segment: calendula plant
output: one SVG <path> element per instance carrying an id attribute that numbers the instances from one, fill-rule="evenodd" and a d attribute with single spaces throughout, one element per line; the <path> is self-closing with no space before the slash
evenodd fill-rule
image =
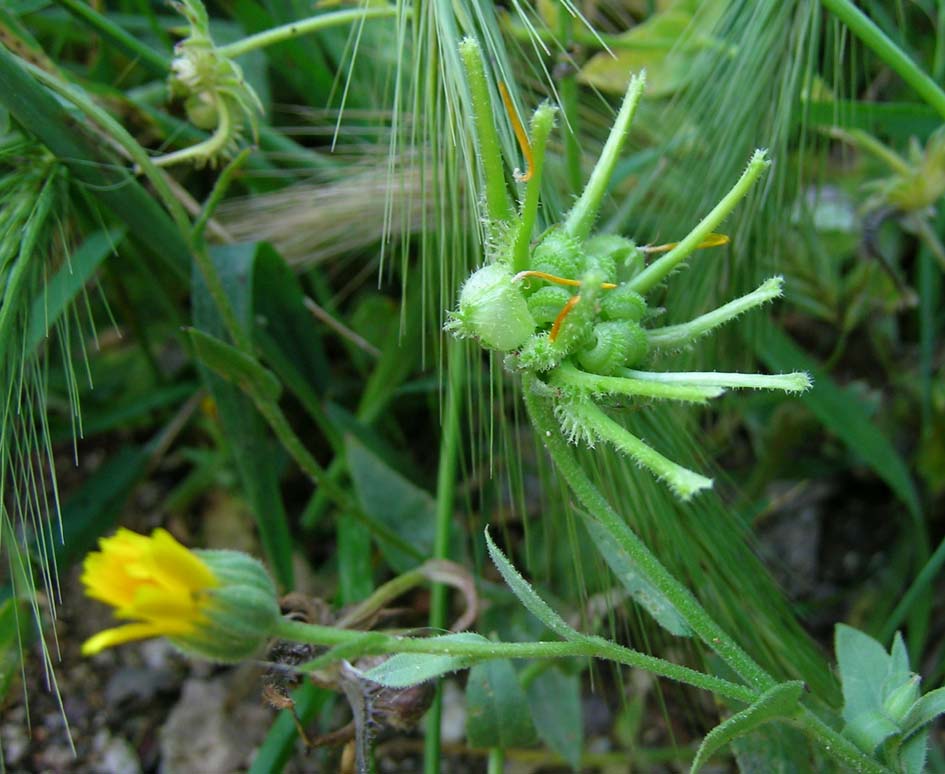
<path id="1" fill-rule="evenodd" d="M 551 412 L 570 443 L 609 443 L 665 482 L 684 501 L 712 484 L 711 480 L 666 458 L 610 417 L 601 406 L 616 399 L 673 400 L 701 404 L 730 388 L 742 387 L 800 392 L 811 387 L 808 375 L 799 372 L 776 375 L 710 372 L 664 372 L 649 368 L 655 355 L 688 347 L 726 322 L 781 295 L 783 280 L 778 276 L 766 280 L 756 290 L 685 323 L 659 326 L 653 321 L 663 311 L 652 307 L 645 299 L 698 248 L 724 244 L 729 239 L 714 232 L 763 173 L 769 163 L 763 150 L 756 151 L 731 191 L 680 242 L 651 248 L 619 234 L 593 234 L 593 227 L 644 88 L 643 73 L 631 79 L 626 95 L 599 159 L 583 192 L 562 222 L 550 227 L 532 243 L 537 217 L 546 141 L 554 123 L 555 109 L 545 104 L 536 110 L 531 121 L 532 141 L 517 127 L 530 168 L 520 179 L 527 182 L 518 208 L 509 202 L 478 45 L 467 39 L 462 48 L 473 97 L 486 192 L 486 264 L 470 276 L 461 289 L 458 305 L 446 326 L 455 335 L 476 340 L 485 348 L 505 352 L 505 368 L 521 375 L 529 407 Z M 647 255 L 665 253 L 646 266 Z"/>

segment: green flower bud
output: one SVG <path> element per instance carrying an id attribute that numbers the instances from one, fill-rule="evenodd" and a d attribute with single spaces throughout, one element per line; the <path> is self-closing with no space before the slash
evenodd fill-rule
<path id="1" fill-rule="evenodd" d="M 188 634 L 168 637 L 172 643 L 186 653 L 215 661 L 234 662 L 250 658 L 259 652 L 269 639 L 281 614 L 275 587 L 270 575 L 259 561 L 242 552 L 226 550 L 198 550 L 194 552 L 212 572 L 220 584 L 205 591 L 206 597 L 201 606 L 203 618 Z"/>
<path id="2" fill-rule="evenodd" d="M 643 319 L 647 311 L 647 305 L 643 296 L 633 290 L 627 285 L 621 285 L 616 288 L 605 293 L 602 298 L 601 305 L 601 313 L 603 318 L 609 320 L 626 320 L 634 322 L 638 322 Z"/>
<path id="3" fill-rule="evenodd" d="M 884 700 L 883 707 L 885 714 L 898 725 L 905 718 L 911 708 L 920 697 L 920 675 L 913 674 L 903 683 L 891 691 Z"/>
<path id="4" fill-rule="evenodd" d="M 476 338 L 486 347 L 502 351 L 510 351 L 521 347 L 534 332 L 536 324 L 529 311 L 528 306 L 519 286 L 513 282 L 513 275 L 503 263 L 494 263 L 485 266 L 471 275 L 461 289 L 458 308 L 445 328 L 458 336 Z"/>
<path id="5" fill-rule="evenodd" d="M 272 634 L 281 614 L 273 581 L 259 561 L 241 552 L 216 550 L 194 551 L 182 546 L 167 530 L 157 529 L 149 537 L 121 528 L 114 536 L 100 539 L 99 550 L 89 553 L 84 561 L 82 580 L 87 595 L 112 606 L 123 625 L 97 633 L 82 645 L 83 655 L 94 655 L 109 647 L 150 637 L 165 636 L 184 652 L 218 661 L 238 661 L 254 655 Z"/>
<path id="6" fill-rule="evenodd" d="M 572 296 L 572 292 L 562 286 L 546 286 L 538 290 L 530 296 L 527 301 L 529 311 L 538 325 L 550 324 L 554 321 Z"/>

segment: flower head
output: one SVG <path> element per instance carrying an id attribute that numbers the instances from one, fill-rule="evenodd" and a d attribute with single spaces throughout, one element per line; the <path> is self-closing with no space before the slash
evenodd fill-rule
<path id="1" fill-rule="evenodd" d="M 99 540 L 99 550 L 88 555 L 84 563 L 82 581 L 88 596 L 113 606 L 117 618 L 132 622 L 96 634 L 82 645 L 83 655 L 93 655 L 106 648 L 134 640 L 164 636 L 182 650 L 214 660 L 233 661 L 248 657 L 268 638 L 279 616 L 279 608 L 272 580 L 258 561 L 237 551 L 190 551 L 163 529 L 155 529 L 149 537 L 122 528 L 113 536 Z"/>

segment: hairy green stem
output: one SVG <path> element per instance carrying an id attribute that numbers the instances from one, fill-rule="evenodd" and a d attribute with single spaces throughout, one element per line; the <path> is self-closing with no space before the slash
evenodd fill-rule
<path id="1" fill-rule="evenodd" d="M 279 26 L 247 37 L 235 42 L 216 47 L 219 54 L 228 58 L 234 58 L 259 49 L 322 30 L 355 22 L 394 17 L 401 13 L 397 5 L 388 5 L 329 12 Z"/>
<path id="2" fill-rule="evenodd" d="M 460 433 L 460 418 L 462 406 L 462 395 L 466 371 L 463 347 L 456 339 L 451 338 L 447 350 L 448 380 L 442 427 L 436 497 L 436 516 L 433 553 L 433 559 L 448 559 L 451 530 L 453 518 Z M 438 682 L 435 689 L 434 700 L 427 714 L 424 747 L 424 771 L 430 773 L 438 772 L 441 758 L 441 743 L 442 685 Z M 431 590 L 429 624 L 432 631 L 439 631 L 445 628 L 447 617 L 447 587 L 440 583 L 434 583 Z"/>
<path id="3" fill-rule="evenodd" d="M 590 233 L 598 214 L 635 113 L 645 86 L 645 76 L 641 73 L 631 78 L 622 104 L 600 156 L 580 197 L 568 214 L 563 226 L 563 231 L 579 240 L 585 239 Z"/>
<path id="4" fill-rule="evenodd" d="M 478 42 L 471 38 L 465 38 L 460 44 L 460 53 L 463 61 L 471 96 L 475 129 L 478 142 L 478 150 L 485 179 L 485 198 L 488 218 L 495 223 L 511 221 L 513 214 L 512 204 L 506 187 L 505 168 L 497 132 L 493 120 L 492 104 L 482 55 Z"/>
<path id="5" fill-rule="evenodd" d="M 645 579 L 660 591 L 687 622 L 692 630 L 739 675 L 755 688 L 763 691 L 775 686 L 775 681 L 717 625 L 695 598 L 659 561 L 636 534 L 632 531 L 595 486 L 574 458 L 569 444 L 562 434 L 549 401 L 541 396 L 535 387 L 536 377 L 526 374 L 523 378 L 524 397 L 530 418 L 555 465 L 579 501 L 600 526 L 609 532 L 617 544 L 630 556 Z"/>
<path id="6" fill-rule="evenodd" d="M 529 269 L 529 247 L 535 224 L 537 219 L 547 140 L 554 125 L 555 110 L 551 105 L 540 105 L 534 114 L 531 123 L 531 140 L 532 158 L 531 177 L 526 186 L 520 221 L 517 227 L 513 249 L 513 273 Z"/>
<path id="7" fill-rule="evenodd" d="M 191 231 L 192 239 L 196 242 L 202 240 L 206 226 L 216 210 L 238 171 L 247 160 L 252 152 L 252 148 L 245 148 L 233 159 L 227 165 L 222 171 L 215 182 L 212 190 L 195 221 Z"/>
<path id="8" fill-rule="evenodd" d="M 582 371 L 565 361 L 561 366 L 553 371 L 549 383 L 556 387 L 572 387 L 591 394 L 612 394 L 703 403 L 722 394 L 723 390 L 718 383 L 694 384 L 672 384 L 638 377 L 604 376 Z M 633 372 L 644 374 L 648 372 Z"/>
<path id="9" fill-rule="evenodd" d="M 601 527 L 611 534 L 614 540 L 630 556 L 645 579 L 665 596 L 697 636 L 727 664 L 758 691 L 768 690 L 776 684 L 774 678 L 766 672 L 725 633 L 684 586 L 672 576 L 621 518 L 594 485 L 573 457 L 569 445 L 559 429 L 550 405 L 534 387 L 535 377 L 527 374 L 524 378 L 524 393 L 529 416 L 557 468 L 577 498 Z M 799 722 L 830 756 L 858 771 L 878 774 L 887 770 L 805 708 L 799 716 Z"/>
<path id="10" fill-rule="evenodd" d="M 510 643 L 490 641 L 462 641 L 437 637 L 419 638 L 388 635 L 377 632 L 364 632 L 316 625 L 282 619 L 273 636 L 291 641 L 332 648 L 344 647 L 348 658 L 372 654 L 419 653 L 435 654 L 479 660 L 498 659 L 588 657 L 605 659 L 643 670 L 741 702 L 750 703 L 757 698 L 758 693 L 750 688 L 618 645 L 598 637 L 589 637 L 579 641 Z"/>
<path id="11" fill-rule="evenodd" d="M 783 277 L 777 276 L 766 281 L 754 291 L 730 302 L 714 310 L 685 323 L 647 330 L 646 335 L 651 346 L 664 349 L 682 347 L 703 336 L 747 311 L 781 296 L 783 283 Z"/>
<path id="12" fill-rule="evenodd" d="M 898 46 L 892 41 L 850 0 L 822 0 L 823 6 L 840 21 L 884 62 L 903 78 L 923 100 L 945 118 L 945 91 L 927 74 Z"/>
<path id="13" fill-rule="evenodd" d="M 699 224 L 681 241 L 670 251 L 649 266 L 630 282 L 630 288 L 644 296 L 695 250 L 722 222 L 748 192 L 769 164 L 764 150 L 759 149 L 754 152 L 745 171 L 733 187 Z"/>
<path id="14" fill-rule="evenodd" d="M 620 375 L 637 380 L 656 382 L 668 385 L 705 386 L 713 386 L 729 388 L 769 389 L 782 390 L 788 392 L 803 392 L 811 387 L 810 377 L 805 372 L 795 372 L 784 374 L 767 374 L 708 372 L 661 372 L 643 371 L 625 368 L 618 371 Z"/>
<path id="15" fill-rule="evenodd" d="M 610 417 L 588 398 L 577 401 L 560 404 L 559 416 L 591 438 L 607 442 L 664 481 L 682 500 L 689 500 L 695 493 L 712 487 L 712 480 L 686 468 L 669 459 L 642 441 Z"/>

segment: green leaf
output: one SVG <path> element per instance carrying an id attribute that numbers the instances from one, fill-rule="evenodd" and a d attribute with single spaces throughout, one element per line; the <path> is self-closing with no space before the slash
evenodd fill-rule
<path id="1" fill-rule="evenodd" d="M 913 735 L 904 742 L 899 751 L 899 758 L 904 774 L 924 774 L 928 749 L 930 732 L 929 728 Z"/>
<path id="2" fill-rule="evenodd" d="M 698 750 L 690 770 L 690 774 L 695 774 L 709 758 L 713 754 L 737 738 L 772 720 L 789 717 L 798 709 L 804 686 L 803 681 L 791 681 L 776 685 L 760 696 L 752 705 L 730 717 L 707 734 Z"/>
<path id="3" fill-rule="evenodd" d="M 690 79 L 696 58 L 706 41 L 705 35 L 724 9 L 724 4 L 716 0 L 699 4 L 683 0 L 678 0 L 666 10 L 652 15 L 645 21 L 619 36 L 621 47 L 595 54 L 584 66 L 578 76 L 580 81 L 605 91 L 620 93 L 625 92 L 631 75 L 645 69 L 647 76 L 646 95 L 651 98 L 669 96 L 680 90 Z"/>
<path id="4" fill-rule="evenodd" d="M 241 390 L 266 402 L 277 402 L 281 393 L 281 385 L 276 377 L 256 360 L 233 346 L 195 328 L 188 328 L 186 331 L 193 345 L 196 356 L 201 362 L 225 380 L 238 386 Z"/>
<path id="5" fill-rule="evenodd" d="M 374 589 L 371 543 L 371 532 L 364 523 L 343 514 L 337 519 L 337 557 L 340 600 L 342 604 L 349 604 L 366 599 Z"/>
<path id="6" fill-rule="evenodd" d="M 897 725 L 880 711 L 870 710 L 849 718 L 844 729 L 844 734 L 854 741 L 858 747 L 869 754 L 874 755 L 879 747 L 888 739 L 899 734 L 900 730 Z"/>
<path id="7" fill-rule="evenodd" d="M 490 556 L 506 583 L 525 608 L 548 628 L 566 640 L 582 640 L 586 637 L 567 624 L 561 616 L 550 607 L 534 590 L 494 543 L 487 528 L 485 538 Z"/>
<path id="8" fill-rule="evenodd" d="M 0 46 L 0 103 L 18 123 L 45 145 L 57 158 L 70 167 L 73 178 L 84 185 L 85 190 L 103 205 L 103 209 L 121 219 L 129 228 L 129 237 L 149 253 L 163 261 L 181 278 L 185 278 L 191 262 L 190 250 L 181 232 L 157 202 L 135 178 L 128 168 L 107 151 L 108 143 L 103 143 L 99 137 L 92 138 L 78 128 L 79 124 L 68 110 L 28 74 L 18 59 L 10 54 L 4 46 Z"/>
<path id="9" fill-rule="evenodd" d="M 934 720 L 940 715 L 945 714 L 945 688 L 940 688 L 929 692 L 917 700 L 903 721 L 904 733 L 910 735 L 923 728 Z"/>
<path id="10" fill-rule="evenodd" d="M 348 435 L 344 438 L 348 465 L 358 498 L 365 513 L 373 520 L 388 527 L 394 533 L 409 537 L 410 542 L 423 557 L 432 554 L 435 524 L 435 501 L 426 491 L 416 486 L 398 473 L 353 436 Z M 416 555 L 411 555 L 385 541 L 379 541 L 379 547 L 392 569 L 401 574 L 417 566 L 420 562 Z"/>
<path id="11" fill-rule="evenodd" d="M 795 342 L 768 320 L 759 325 L 757 337 L 753 337 L 752 344 L 758 357 L 774 372 L 806 371 L 812 376 L 814 387 L 798 397 L 825 427 L 845 443 L 852 453 L 861 458 L 894 492 L 918 524 L 922 524 L 920 502 L 907 465 L 889 440 L 874 424 L 865 408 L 851 392 L 838 386 Z"/>
<path id="12" fill-rule="evenodd" d="M 591 517 L 579 511 L 584 516 L 583 522 L 601 555 L 610 567 L 618 580 L 638 604 L 646 610 L 658 624 L 675 636 L 690 637 L 692 632 L 685 620 L 668 599 L 639 573 L 631 557 L 615 543 L 610 533 Z"/>
<path id="13" fill-rule="evenodd" d="M 843 718 L 849 722 L 867 712 L 882 712 L 882 686 L 890 670 L 892 659 L 880 643 L 859 630 L 839 623 L 835 631 L 835 648 L 844 698 Z"/>
<path id="14" fill-rule="evenodd" d="M 95 231 L 73 252 L 59 270 L 32 301 L 26 338 L 27 351 L 33 351 L 48 334 L 64 311 L 82 290 L 104 258 L 115 250 L 126 234 L 126 228 Z"/>
<path id="15" fill-rule="evenodd" d="M 503 659 L 478 663 L 471 668 L 466 690 L 467 725 L 466 730 L 469 746 L 476 748 L 505 748 L 526 746 L 536 742 L 536 732 L 532 722 L 526 697 L 510 661 Z"/>
<path id="16" fill-rule="evenodd" d="M 543 672 L 528 685 L 526 692 L 534 724 L 541 740 L 570 764 L 576 772 L 580 766 L 583 744 L 583 720 L 581 704 L 581 682 L 579 674 L 566 674 L 555 668 L 549 668 Z"/>
<path id="17" fill-rule="evenodd" d="M 437 678 L 445 674 L 468 668 L 476 660 L 470 657 L 458 657 L 441 654 L 399 653 L 365 672 L 365 676 L 372 681 L 391 688 L 404 688 Z M 483 643 L 488 641 L 484 636 L 470 632 L 461 632 L 435 638 L 437 642 L 470 642 Z"/>
<path id="18" fill-rule="evenodd" d="M 837 767 L 826 761 L 818 748 L 801 731 L 784 724 L 762 726 L 732 742 L 732 749 L 740 774 L 833 774 Z"/>
<path id="19" fill-rule="evenodd" d="M 909 675 L 911 672 L 909 656 L 904 640 L 901 633 L 897 631 L 894 637 L 893 644 L 890 653 L 890 673 L 894 674 Z"/>
<path id="20" fill-rule="evenodd" d="M 273 402 L 280 392 L 277 379 L 246 353 L 236 351 L 222 340 L 225 329 L 200 272 L 194 266 L 192 296 L 195 331 L 190 333 L 201 357 L 206 359 L 211 368 L 202 367 L 202 374 L 214 400 L 224 436 L 228 442 L 242 485 L 256 522 L 265 553 L 280 586 L 285 589 L 293 588 L 292 544 L 278 479 L 279 448 L 269 435 L 252 400 L 235 385 L 217 374 L 214 369 L 218 368 L 241 385 L 255 391 L 256 395 Z M 251 330 L 254 317 L 254 263 L 259 251 L 259 245 L 245 243 L 213 247 L 210 255 L 238 320 L 246 330 Z"/>
<path id="21" fill-rule="evenodd" d="M 281 255 L 267 244 L 258 244 L 256 253 L 253 276 L 254 325 L 253 338 L 263 356 L 280 378 L 308 409 L 313 402 L 317 402 L 327 383 L 329 370 L 318 326 L 304 304 L 304 293 L 297 277 Z"/>

